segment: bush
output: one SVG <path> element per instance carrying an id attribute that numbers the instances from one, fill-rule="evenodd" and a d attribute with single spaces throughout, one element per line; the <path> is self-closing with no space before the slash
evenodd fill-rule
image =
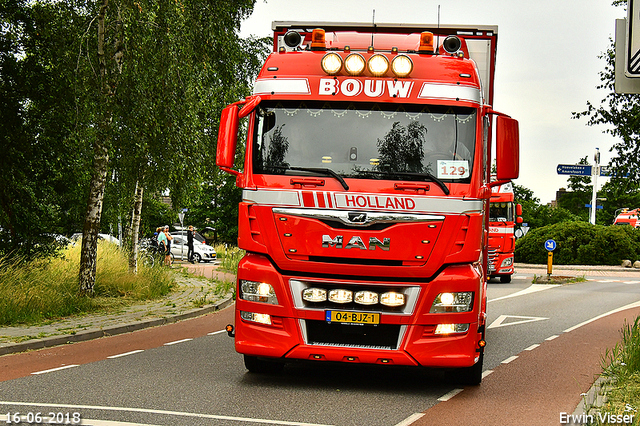
<path id="1" fill-rule="evenodd" d="M 544 242 L 549 239 L 555 240 L 558 246 L 554 252 L 553 263 L 561 265 L 580 264 L 585 265 L 619 265 L 623 259 L 637 260 L 640 253 L 640 231 L 628 226 L 610 226 L 594 225 L 584 222 L 563 222 L 531 230 L 516 242 L 515 257 L 518 262 L 538 264 L 546 264 L 548 253 L 544 246 Z"/>

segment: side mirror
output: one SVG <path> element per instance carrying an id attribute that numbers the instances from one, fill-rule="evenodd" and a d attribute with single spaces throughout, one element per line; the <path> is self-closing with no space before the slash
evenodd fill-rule
<path id="1" fill-rule="evenodd" d="M 234 162 L 237 143 L 237 136 L 239 125 L 239 120 L 252 112 L 261 101 L 260 96 L 250 96 L 243 101 L 232 104 L 228 106 L 222 111 L 218 136 L 216 155 L 216 165 L 226 171 L 231 172 Z M 238 106 L 242 106 L 241 110 Z"/>
<path id="2" fill-rule="evenodd" d="M 518 216 L 522 216 L 523 212 L 523 209 L 521 204 L 517 204 L 516 207 L 516 215 Z"/>
<path id="3" fill-rule="evenodd" d="M 519 175 L 519 132 L 518 121 L 503 115 L 497 116 L 496 131 L 496 177 L 498 181 L 516 179 Z"/>

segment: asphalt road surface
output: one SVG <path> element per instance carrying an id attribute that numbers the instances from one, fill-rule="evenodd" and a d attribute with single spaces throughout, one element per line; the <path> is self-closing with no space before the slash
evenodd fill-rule
<path id="1" fill-rule="evenodd" d="M 38 413 L 55 424 L 72 424 L 80 418 L 83 424 L 101 426 L 129 425 L 304 425 L 379 426 L 443 424 L 557 424 L 561 412 L 572 412 L 594 379 L 593 373 L 599 366 L 598 355 L 617 341 L 624 319 L 631 320 L 640 313 L 640 281 L 639 277 L 593 277 L 592 281 L 561 286 L 531 286 L 531 274 L 518 274 L 510 284 L 489 283 L 489 294 L 487 342 L 484 364 L 487 376 L 479 387 L 459 388 L 446 381 L 441 371 L 361 365 L 291 364 L 279 375 L 257 375 L 246 372 L 240 355 L 235 353 L 232 340 L 221 330 L 232 318 L 232 309 L 171 325 L 71 345 L 0 357 L 0 420 L 11 424 L 15 413 L 21 413 L 21 424 L 34 424 Z M 591 321 L 623 307 L 624 311 Z"/>

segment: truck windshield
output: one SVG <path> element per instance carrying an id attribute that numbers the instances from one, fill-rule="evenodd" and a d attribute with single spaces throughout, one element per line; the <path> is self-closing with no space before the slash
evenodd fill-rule
<path id="1" fill-rule="evenodd" d="M 259 105 L 253 141 L 253 172 L 260 174 L 319 174 L 310 169 L 329 171 L 345 178 L 409 180 L 441 180 L 447 182 L 468 183 L 472 174 L 476 128 L 476 111 L 472 108 L 460 108 L 425 105 L 335 102 L 265 101 Z"/>
<path id="2" fill-rule="evenodd" d="M 509 202 L 490 202 L 490 215 L 489 222 L 514 222 L 514 207 L 513 203 Z"/>

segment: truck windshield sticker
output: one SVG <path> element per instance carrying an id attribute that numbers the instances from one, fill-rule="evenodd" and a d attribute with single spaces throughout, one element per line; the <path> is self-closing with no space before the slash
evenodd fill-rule
<path id="1" fill-rule="evenodd" d="M 321 175 L 335 174 L 345 178 L 401 180 L 420 181 L 429 180 L 427 173 L 444 180 L 467 183 L 470 179 L 475 147 L 477 111 L 473 108 L 443 106 L 348 102 L 263 101 L 257 111 L 257 121 L 253 137 L 253 171 L 260 174 Z"/>
<path id="2" fill-rule="evenodd" d="M 438 173 L 437 177 L 441 179 L 467 179 L 469 176 L 469 162 L 466 160 L 438 160 Z"/>

